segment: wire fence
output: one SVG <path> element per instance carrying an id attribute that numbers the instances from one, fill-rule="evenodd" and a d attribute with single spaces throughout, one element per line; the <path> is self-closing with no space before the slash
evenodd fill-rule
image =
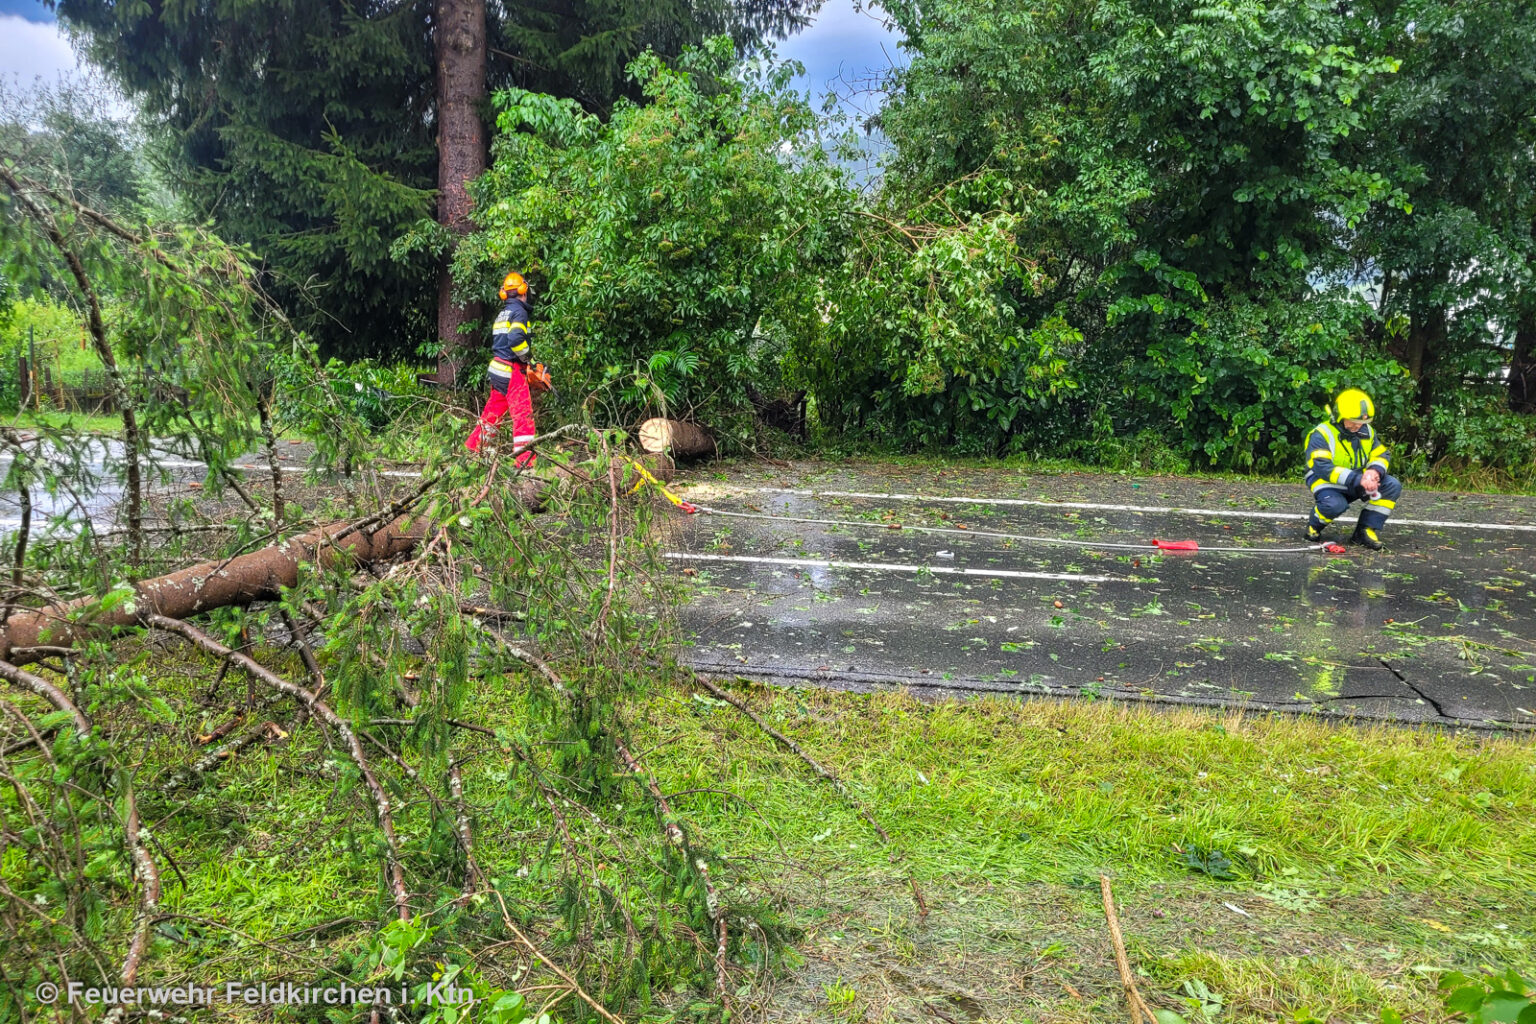
<path id="1" fill-rule="evenodd" d="M 0 407 L 16 409 L 51 409 L 92 414 L 115 413 L 118 408 L 107 371 L 101 368 L 69 371 L 60 371 L 47 364 L 32 367 L 24 356 L 10 366 L 0 366 Z M 145 393 L 153 393 L 158 400 L 186 405 L 186 389 L 165 382 L 156 374 L 140 371 Z"/>

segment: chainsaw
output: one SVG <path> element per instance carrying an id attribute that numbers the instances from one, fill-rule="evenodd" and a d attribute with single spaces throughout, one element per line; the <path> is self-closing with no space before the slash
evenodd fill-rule
<path id="1" fill-rule="evenodd" d="M 553 394 L 556 392 L 551 375 L 543 363 L 534 363 L 526 371 L 527 381 L 531 391 L 536 393 L 548 391 Z"/>

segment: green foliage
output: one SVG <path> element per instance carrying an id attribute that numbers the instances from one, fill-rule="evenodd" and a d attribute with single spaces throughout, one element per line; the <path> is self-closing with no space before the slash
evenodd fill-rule
<path id="1" fill-rule="evenodd" d="M 435 343 L 438 258 L 424 248 L 397 262 L 386 255 L 391 243 L 433 210 L 437 172 L 432 2 L 346 4 L 317 0 L 264 4 L 225 0 L 193 5 L 58 0 L 60 21 L 83 34 L 86 52 L 144 110 L 194 216 L 209 219 L 226 238 L 252 246 L 264 262 L 274 294 L 297 324 L 316 339 L 327 357 L 406 357 Z M 511 8 L 487 4 L 488 89 L 520 87 L 577 98 L 591 109 L 606 111 L 627 88 L 621 70 L 651 45 L 671 56 L 709 32 L 733 31 L 742 47 L 801 21 L 801 0 L 635 4 L 610 0 L 580 5 L 541 0 Z"/>
<path id="2" fill-rule="evenodd" d="M 654 53 L 634 60 L 630 70 L 647 104 L 620 102 L 605 123 L 569 102 L 518 90 L 501 91 L 493 167 L 475 187 L 479 230 L 458 249 L 456 277 L 480 283 L 482 296 L 510 267 L 535 274 L 536 357 L 553 364 L 563 387 L 580 394 L 595 392 L 610 421 L 626 422 L 646 412 L 694 413 L 724 430 L 748 405 L 748 388 L 773 389 L 788 338 L 807 330 L 817 318 L 813 283 L 849 195 L 820 146 L 813 111 L 787 88 L 791 69 L 778 65 L 735 79 L 730 41 L 719 37 L 670 68 Z"/>
<path id="3" fill-rule="evenodd" d="M 1470 1024 L 1536 1024 L 1536 987 L 1512 969 L 1500 974 L 1489 971 L 1472 976 L 1452 971 L 1440 979 L 1439 987 L 1445 995 L 1445 1008 Z"/>
<path id="4" fill-rule="evenodd" d="M 454 1024 L 472 1020 L 480 1024 L 520 1024 L 533 1016 L 522 994 L 492 987 L 472 965 L 442 962 L 431 956 L 442 951 L 430 941 L 438 930 L 417 918 L 391 921 L 372 939 L 370 951 L 375 959 L 369 980 L 387 980 L 398 984 L 404 980 L 429 979 L 409 985 L 409 1007 L 423 1024 Z M 548 1022 L 548 1016 L 541 1016 L 540 1022 Z"/>
<path id="5" fill-rule="evenodd" d="M 1198 846 L 1194 846 L 1183 851 L 1179 856 L 1179 861 L 1191 870 L 1208 876 L 1217 880 L 1232 880 L 1238 877 L 1231 860 L 1224 851 Z"/>
<path id="6" fill-rule="evenodd" d="M 1358 157 L 1381 164 L 1409 192 L 1410 206 L 1378 206 L 1362 223 L 1351 247 L 1357 262 L 1380 281 L 1382 318 L 1396 320 L 1400 328 L 1389 340 L 1395 355 L 1413 371 L 1418 386 L 1416 407 L 1431 462 L 1445 455 L 1471 455 L 1427 418 L 1439 404 L 1459 405 L 1469 382 L 1497 376 L 1517 328 L 1531 329 L 1536 305 L 1536 84 L 1528 57 L 1536 41 L 1536 20 L 1521 0 L 1494 0 L 1465 7 L 1423 0 L 1372 0 L 1352 7 L 1348 19 L 1362 51 L 1401 61 L 1400 72 L 1376 85 L 1370 129 L 1351 140 Z"/>
<path id="7" fill-rule="evenodd" d="M 962 451 L 997 450 L 1016 437 L 1039 438 L 1042 428 L 1056 424 L 1067 397 L 1080 386 L 1073 366 L 1085 339 L 1065 317 L 1045 310 L 1035 322 L 1019 309 L 1019 295 L 1035 295 L 1046 281 L 1017 244 L 1025 219 L 1010 207 L 1011 182 L 985 172 L 911 205 L 861 212 L 859 227 L 843 243 L 846 256 L 823 277 L 817 301 L 828 314 L 795 348 L 796 365 L 814 392 L 821 422 L 836 429 L 872 428 L 906 443 L 946 442 Z M 969 201 L 979 212 L 962 213 Z"/>
<path id="8" fill-rule="evenodd" d="M 931 394 L 929 401 L 893 406 L 877 386 L 856 416 L 968 450 L 1061 450 L 1090 458 L 1115 438 L 1150 430 L 1167 435 L 1176 450 L 1209 465 L 1275 468 L 1285 465 L 1336 381 L 1380 388 L 1386 409 L 1399 371 L 1367 335 L 1375 312 L 1329 280 L 1349 265 L 1341 239 L 1374 209 L 1407 205 L 1404 191 L 1379 170 L 1352 161 L 1349 139 L 1369 126 L 1368 89 L 1398 66 L 1390 57 L 1361 55 L 1329 4 L 1234 0 L 1206 5 L 1180 0 L 1134 5 L 1069 1 L 1045 4 L 893 3 L 885 5 L 907 31 L 918 56 L 892 79 L 893 94 L 879 121 L 896 147 L 882 199 L 894 210 L 942 209 L 949 230 L 993 222 L 1007 238 L 958 248 L 930 279 L 928 294 L 941 297 L 949 287 L 994 311 L 962 325 L 950 365 L 909 375 L 904 390 Z M 943 349 L 951 311 L 939 308 L 930 332 L 886 316 L 877 322 L 910 350 Z M 987 273 L 1005 247 L 1025 273 Z"/>
<path id="9" fill-rule="evenodd" d="M 1122 356 L 1130 404 L 1118 414 L 1122 425 L 1160 431 L 1176 449 L 1193 455 L 1204 465 L 1233 469 L 1288 470 L 1298 465 L 1298 454 L 1311 427 L 1324 418 L 1325 403 L 1343 387 L 1361 387 L 1374 396 L 1385 428 L 1401 427 L 1410 408 L 1411 384 L 1403 368 L 1361 342 L 1362 326 L 1373 318 L 1368 306 L 1348 296 L 1336 295 L 1298 304 L 1275 300 L 1259 306 L 1242 297 L 1198 310 L 1198 327 L 1186 334 L 1169 330 Z"/>
<path id="10" fill-rule="evenodd" d="M 8 154 L 22 174 L 76 194 L 89 205 L 102 210 L 125 213 L 150 205 L 164 205 L 168 199 L 150 164 L 142 138 L 127 117 L 113 104 L 111 91 L 95 72 L 61 75 L 53 84 L 40 80 L 23 90 L 15 80 L 0 80 L 0 151 Z"/>
<path id="11" fill-rule="evenodd" d="M 347 363 L 332 358 L 324 365 L 323 372 L 329 385 L 352 416 L 375 429 L 384 427 L 392 422 L 414 402 L 424 399 L 429 395 L 426 388 L 418 382 L 419 369 L 410 365 L 382 366 L 368 359 Z M 294 400 L 297 396 L 285 390 L 285 401 L 279 406 L 287 419 L 296 420 L 302 416 L 303 402 Z"/>
<path id="12" fill-rule="evenodd" d="M 102 365 L 94 350 L 86 342 L 78 314 L 67 306 L 40 294 L 15 302 L 0 319 L 0 408 L 15 409 L 20 393 L 20 381 L 17 375 L 19 359 L 36 352 L 38 372 L 44 367 L 50 368 L 56 378 L 62 374 L 88 370 L 101 371 Z"/>

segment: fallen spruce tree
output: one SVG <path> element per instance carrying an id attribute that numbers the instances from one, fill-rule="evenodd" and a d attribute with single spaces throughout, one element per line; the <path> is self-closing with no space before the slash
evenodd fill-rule
<path id="1" fill-rule="evenodd" d="M 187 920 L 186 848 L 161 821 L 185 818 L 187 803 L 221 805 L 214 777 L 302 749 L 334 767 L 322 774 L 369 808 L 366 820 L 343 813 L 336 819 L 354 853 L 376 849 L 378 923 L 332 973 L 361 983 L 401 956 L 423 969 L 455 956 L 453 944 L 435 938 L 447 918 L 507 945 L 503 963 L 462 963 L 465 982 L 512 1007 L 515 978 L 540 976 L 607 1020 L 611 1003 L 651 998 L 652 976 L 691 977 L 724 1008 L 746 946 L 771 948 L 773 927 L 728 894 L 726 868 L 667 803 L 625 727 L 621 698 L 665 632 L 665 589 L 646 529 L 651 505 L 629 498 L 641 476 L 608 436 L 592 433 L 585 461 L 561 460 L 552 474 L 569 484 L 531 490 L 507 461 L 456 467 L 368 516 L 305 531 L 258 550 L 204 561 L 103 594 L 12 609 L 0 630 L 4 827 L 10 848 L 0 906 L 8 948 L 5 987 L 28 991 L 43 981 L 132 984 L 178 976 L 168 923 Z M 536 882 L 479 863 L 480 850 L 506 844 L 493 809 L 508 798 L 547 813 L 552 839 Z M 646 837 L 605 822 L 602 808 L 629 785 L 656 804 L 658 828 Z M 532 514 L 530 496 L 554 502 L 546 515 Z M 556 929 L 530 906 L 556 907 Z M 215 917 L 194 915 L 200 929 L 218 929 Z M 625 869 L 592 872 L 598 861 Z"/>
<path id="2" fill-rule="evenodd" d="M 481 1018 L 511 1024 L 549 1011 L 606 1021 L 662 998 L 695 1002 L 694 1016 L 726 1015 L 741 984 L 773 964 L 782 940 L 766 893 L 691 828 L 627 723 L 643 708 L 671 640 L 668 586 L 649 530 L 650 504 L 618 435 L 582 427 L 563 432 L 579 451 L 562 455 L 541 443 L 539 484 L 502 457 L 464 458 L 460 417 L 426 397 L 380 432 L 350 396 L 369 392 L 324 364 L 261 292 L 248 254 L 193 226 L 114 219 L 81 203 L 65 183 L 8 174 L 2 184 L 16 217 L 0 218 L 12 284 L 67 286 L 110 376 L 123 430 L 116 448 L 68 424 L 0 432 L 8 491 L 20 499 L 0 628 L 0 1022 L 36 1018 L 38 985 L 207 984 L 208 974 L 307 984 L 402 983 L 410 996 L 386 1014 L 353 1007 L 341 1019 L 446 1021 L 419 986 L 445 980 L 475 992 Z M 427 454 L 422 483 L 401 497 L 367 466 L 392 445 Z M 284 474 L 281 431 L 307 437 L 313 482 Z M 177 491 L 172 466 L 193 458 L 208 467 L 201 489 Z M 255 450 L 265 466 L 249 478 L 236 462 Z M 109 299 L 123 331 L 105 330 Z M 115 497 L 101 525 L 103 490 Z"/>

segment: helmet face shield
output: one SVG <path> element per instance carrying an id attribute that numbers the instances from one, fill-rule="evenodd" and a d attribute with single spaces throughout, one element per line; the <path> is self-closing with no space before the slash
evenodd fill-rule
<path id="1" fill-rule="evenodd" d="M 1347 389 L 1339 394 L 1333 404 L 1332 411 L 1338 421 L 1357 421 L 1369 423 L 1374 415 L 1374 404 L 1368 395 L 1359 389 Z"/>

